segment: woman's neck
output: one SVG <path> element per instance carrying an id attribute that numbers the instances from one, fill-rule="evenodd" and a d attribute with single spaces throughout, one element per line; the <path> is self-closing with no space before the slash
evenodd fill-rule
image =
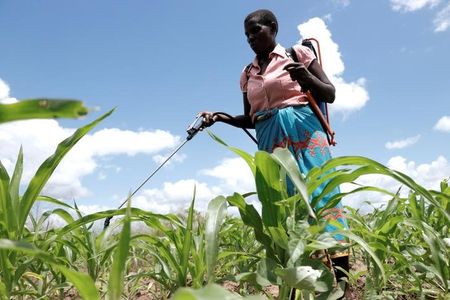
<path id="1" fill-rule="evenodd" d="M 265 61 L 269 60 L 270 53 L 272 53 L 276 46 L 276 44 L 269 46 L 265 51 L 257 54 L 258 61 L 259 60 L 265 60 Z"/>

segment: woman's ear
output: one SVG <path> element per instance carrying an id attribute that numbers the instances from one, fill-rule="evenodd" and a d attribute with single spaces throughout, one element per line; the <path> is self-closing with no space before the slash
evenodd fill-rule
<path id="1" fill-rule="evenodd" d="M 278 31 L 278 27 L 276 23 L 274 22 L 272 22 L 270 26 L 271 28 L 272 33 L 276 36 Z"/>

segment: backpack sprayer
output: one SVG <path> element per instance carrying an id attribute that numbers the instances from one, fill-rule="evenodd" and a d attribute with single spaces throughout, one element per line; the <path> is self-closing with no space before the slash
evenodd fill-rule
<path id="1" fill-rule="evenodd" d="M 127 199 L 123 201 L 117 209 L 122 208 L 127 202 L 130 199 L 155 175 L 183 146 L 189 141 L 200 131 L 204 128 L 203 121 L 203 116 L 197 115 L 195 120 L 188 126 L 187 131 L 187 136 L 185 140 L 165 159 L 163 163 L 158 166 L 134 191 L 129 195 Z M 112 216 L 105 218 L 104 225 L 104 230 L 108 227 L 112 218 Z M 221 112 L 215 112 L 212 116 L 220 114 L 224 115 L 230 118 L 235 118 L 227 113 Z M 251 135 L 246 128 L 242 128 L 250 137 L 255 143 L 257 143 L 256 139 Z"/>

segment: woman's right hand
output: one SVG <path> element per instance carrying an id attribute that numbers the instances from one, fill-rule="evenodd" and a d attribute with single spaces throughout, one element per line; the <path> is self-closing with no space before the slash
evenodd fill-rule
<path id="1" fill-rule="evenodd" d="M 218 115 L 216 115 L 212 112 L 204 111 L 206 112 L 200 112 L 199 115 L 203 117 L 203 127 L 209 127 L 213 125 L 217 120 L 218 122 Z"/>

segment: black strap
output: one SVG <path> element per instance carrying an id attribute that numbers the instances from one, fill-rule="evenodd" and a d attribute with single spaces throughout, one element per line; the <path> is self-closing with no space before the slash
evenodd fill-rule
<path id="1" fill-rule="evenodd" d="M 293 47 L 291 47 L 287 49 L 286 50 L 287 55 L 293 59 L 293 61 L 298 63 L 299 61 L 298 57 L 295 50 L 294 51 Z"/>
<path id="2" fill-rule="evenodd" d="M 313 52 L 316 58 L 318 57 L 315 49 L 312 42 L 310 41 L 312 40 L 303 40 L 302 43 L 302 45 L 307 47 L 311 49 Z"/>
<path id="3" fill-rule="evenodd" d="M 245 69 L 245 73 L 247 78 L 247 82 L 250 76 L 250 71 L 253 66 L 253 63 L 251 63 L 247 65 Z"/>

